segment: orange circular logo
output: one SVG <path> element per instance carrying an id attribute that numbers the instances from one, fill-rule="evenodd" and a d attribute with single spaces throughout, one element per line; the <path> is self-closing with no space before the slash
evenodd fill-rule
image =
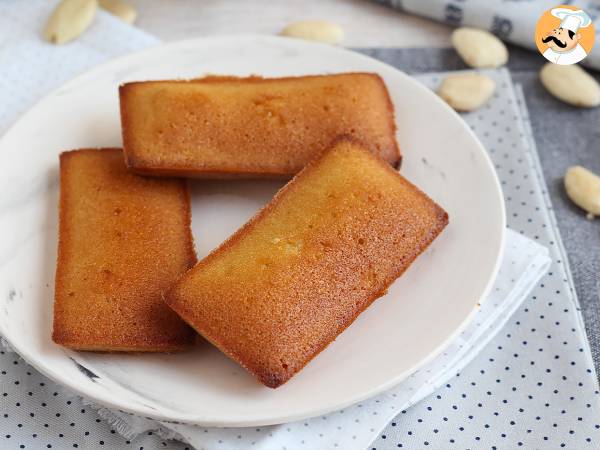
<path id="1" fill-rule="evenodd" d="M 594 44 L 595 30 L 592 20 L 586 12 L 576 7 L 569 5 L 560 5 L 545 12 L 538 21 L 535 32 L 535 42 L 540 53 L 549 61 L 556 64 L 565 65 L 576 64 L 585 58 L 591 51 Z"/>

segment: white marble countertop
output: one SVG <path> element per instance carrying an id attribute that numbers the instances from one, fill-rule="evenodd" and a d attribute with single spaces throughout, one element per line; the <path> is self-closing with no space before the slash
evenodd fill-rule
<path id="1" fill-rule="evenodd" d="M 129 0 L 138 10 L 139 16 L 136 25 L 165 41 L 219 34 L 246 33 L 276 34 L 289 23 L 297 20 L 314 19 L 332 21 L 342 26 L 345 32 L 345 38 L 342 44 L 349 47 L 444 47 L 450 45 L 450 27 L 424 19 L 394 11 L 390 8 L 365 0 L 251 0 L 171 0 Z"/>

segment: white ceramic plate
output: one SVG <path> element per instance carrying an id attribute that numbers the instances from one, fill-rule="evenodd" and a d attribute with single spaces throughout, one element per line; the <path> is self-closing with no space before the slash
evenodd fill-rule
<path id="1" fill-rule="evenodd" d="M 498 180 L 485 150 L 459 116 L 422 85 L 392 67 L 356 53 L 329 46 L 268 36 L 231 36 L 176 42 L 112 61 L 78 77 L 46 97 L 19 120 L 0 142 L 0 333 L 29 362 L 47 376 L 104 405 L 158 419 L 217 426 L 246 426 L 279 423 L 321 414 L 338 409 L 390 388 L 440 351 L 457 334 L 491 284 L 498 267 L 505 225 L 504 207 Z M 450 223 L 446 230 L 391 288 L 386 296 L 376 301 L 349 329 L 287 384 L 275 390 L 266 388 L 207 343 L 192 352 L 173 355 L 96 354 L 71 352 L 54 344 L 50 340 L 57 234 L 58 153 L 65 149 L 121 145 L 117 87 L 123 81 L 191 77 L 208 73 L 276 76 L 342 72 L 346 71 L 375 71 L 384 78 L 395 106 L 399 141 L 404 157 L 401 172 L 449 211 Z M 282 183 L 261 181 L 193 182 L 193 229 L 200 258 L 206 255 L 272 197 Z"/>

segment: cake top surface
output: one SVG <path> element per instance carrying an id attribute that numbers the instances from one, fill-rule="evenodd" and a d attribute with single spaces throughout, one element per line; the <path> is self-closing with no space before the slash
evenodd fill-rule
<path id="1" fill-rule="evenodd" d="M 214 252 L 189 271 L 167 296 L 168 303 L 202 334 L 268 384 L 278 384 L 281 379 L 269 380 L 269 376 L 288 378 L 324 347 L 396 278 L 446 224 L 446 213 L 387 164 L 351 140 L 342 140 L 319 159 L 314 161 L 278 193 L 272 202 Z"/>
<path id="2" fill-rule="evenodd" d="M 337 135 L 348 134 L 369 144 L 371 150 L 395 166 L 401 159 L 395 137 L 395 127 L 393 107 L 384 83 L 378 75 L 369 73 L 346 73 L 344 74 L 279 78 L 260 78 L 210 77 L 194 80 L 134 82 L 123 85 L 120 89 L 124 143 L 128 164 L 135 169 L 141 169 L 151 173 L 152 169 L 194 172 L 220 173 L 295 174 L 316 154 L 327 149 Z"/>
<path id="3" fill-rule="evenodd" d="M 190 229 L 189 200 L 185 181 L 172 179 L 148 179 L 128 172 L 123 161 L 122 151 L 118 149 L 82 149 L 61 154 L 61 187 L 59 253 L 56 281 L 54 337 L 58 342 L 70 346 L 109 350 L 127 349 L 146 350 L 154 348 L 178 346 L 191 343 L 193 336 L 188 328 L 162 301 L 161 294 L 196 261 Z"/>

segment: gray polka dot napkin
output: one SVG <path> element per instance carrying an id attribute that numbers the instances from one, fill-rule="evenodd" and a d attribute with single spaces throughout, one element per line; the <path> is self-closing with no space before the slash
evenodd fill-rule
<path id="1" fill-rule="evenodd" d="M 596 376 L 565 252 L 559 235 L 528 119 L 528 113 L 520 87 L 513 85 L 508 71 L 487 72 L 498 84 L 493 100 L 478 111 L 462 115 L 489 151 L 502 184 L 506 204 L 508 225 L 514 230 L 547 247 L 552 261 L 545 274 L 501 330 L 471 363 L 454 376 L 432 395 L 395 418 L 378 436 L 369 448 L 498 449 L 595 449 L 600 448 L 600 401 Z M 419 79 L 432 88 L 437 87 L 443 75 L 419 75 Z"/>

